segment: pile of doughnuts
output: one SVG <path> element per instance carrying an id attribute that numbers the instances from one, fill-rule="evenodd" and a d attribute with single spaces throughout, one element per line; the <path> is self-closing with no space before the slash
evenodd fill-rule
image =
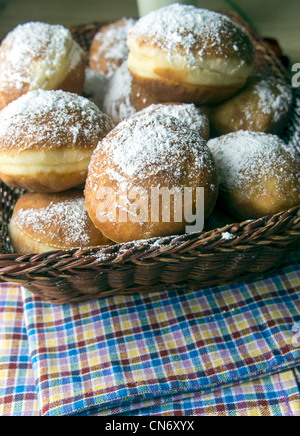
<path id="1" fill-rule="evenodd" d="M 40 89 L 35 91 L 31 91 L 7 105 L 0 113 L 0 178 L 8 185 L 31 192 L 18 199 L 9 228 L 13 245 L 18 252 L 29 253 L 75 248 L 83 248 L 94 243 L 108 242 L 96 228 L 92 231 L 93 225 L 88 216 L 84 200 L 83 187 L 85 183 L 92 154 L 100 140 L 106 136 L 114 127 L 112 121 L 93 103 L 84 97 L 64 91 L 47 91 Z M 71 188 L 81 187 L 75 198 Z M 73 221 L 79 218 L 78 225 Z"/>
<path id="2" fill-rule="evenodd" d="M 93 224 L 88 215 L 84 197 L 84 188 L 91 156 L 98 144 L 114 127 L 113 122 L 97 106 L 82 95 L 85 79 L 87 55 L 73 38 L 69 30 L 62 26 L 36 22 L 31 22 L 19 26 L 9 33 L 0 46 L 0 177 L 3 182 L 13 187 L 29 191 L 18 200 L 9 227 L 11 240 L 16 252 L 24 253 L 40 253 L 45 251 L 70 249 L 112 244 Z"/>
<path id="3" fill-rule="evenodd" d="M 138 20 L 124 18 L 101 28 L 92 41 L 90 52 L 85 54 L 65 28 L 39 23 L 28 23 L 18 27 L 7 36 L 0 48 L 0 178 L 9 185 L 29 191 L 18 200 L 10 224 L 10 235 L 15 251 L 22 253 L 38 253 L 121 243 L 198 231 L 208 228 L 222 216 L 230 223 L 232 219 L 253 219 L 283 211 L 300 204 L 300 159 L 296 150 L 280 138 L 291 111 L 293 98 L 290 86 L 281 79 L 272 76 L 262 77 L 254 74 L 255 50 L 251 40 L 244 30 L 223 14 L 182 4 L 173 4 L 152 12 Z M 203 217 L 201 230 L 196 225 Z"/>

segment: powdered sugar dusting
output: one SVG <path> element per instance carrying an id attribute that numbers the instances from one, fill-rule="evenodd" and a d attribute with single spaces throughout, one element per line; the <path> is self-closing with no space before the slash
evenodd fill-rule
<path id="1" fill-rule="evenodd" d="M 292 102 L 292 91 L 290 86 L 286 84 L 283 80 L 273 77 L 266 77 L 257 82 L 254 87 L 254 94 L 258 95 L 258 99 L 259 109 L 265 114 L 269 114 L 273 116 L 274 122 L 278 122 L 282 116 L 289 112 Z"/>
<path id="2" fill-rule="evenodd" d="M 239 132 L 228 134 L 221 137 L 210 140 L 208 145 L 215 159 L 220 175 L 220 184 L 227 189 L 238 188 L 242 189 L 255 181 L 257 187 L 263 189 L 264 184 L 260 182 L 266 178 L 272 180 L 278 180 L 278 177 L 287 177 L 291 171 L 290 165 L 287 161 L 287 155 L 291 158 L 296 158 L 292 149 L 288 146 L 277 136 L 260 132 L 240 131 Z"/>
<path id="3" fill-rule="evenodd" d="M 195 57 L 205 59 L 211 56 L 211 51 L 207 47 L 213 47 L 215 53 L 224 59 L 224 43 L 230 36 L 235 42 L 230 49 L 239 57 L 243 58 L 244 53 L 249 51 L 249 43 L 245 44 L 245 34 L 234 22 L 227 17 L 221 14 L 208 10 L 180 4 L 172 4 L 172 5 L 156 10 L 141 18 L 129 33 L 129 39 L 134 38 L 138 38 L 144 43 L 155 41 L 155 43 L 171 57 L 175 54 L 178 55 L 183 49 L 185 58 L 193 65 Z"/>
<path id="4" fill-rule="evenodd" d="M 102 110 L 103 106 L 103 101 L 106 90 L 108 83 L 108 77 L 102 74 L 97 71 L 94 71 L 87 67 L 86 72 L 83 93 L 88 99 L 96 104 L 98 108 Z"/>
<path id="5" fill-rule="evenodd" d="M 98 145 L 108 156 L 115 168 L 113 172 L 108 172 L 111 179 L 120 183 L 128 178 L 137 178 L 142 180 L 160 173 L 166 174 L 180 187 L 183 179 L 188 175 L 183 173 L 188 169 L 188 174 L 196 174 L 204 168 L 208 168 L 212 161 L 211 155 L 205 141 L 183 123 L 173 117 L 154 113 L 126 120 L 121 123 Z"/>
<path id="6" fill-rule="evenodd" d="M 44 147 L 51 148 L 59 148 L 63 146 L 72 149 L 79 140 L 87 149 L 94 148 L 99 139 L 99 132 L 108 132 L 114 127 L 109 117 L 102 113 L 95 104 L 83 97 L 73 94 L 61 91 L 50 91 L 39 90 L 30 92 L 11 103 L 0 112 L 0 138 L 1 146 L 9 149 L 13 149 L 21 151 L 34 147 L 41 149 Z"/>
<path id="7" fill-rule="evenodd" d="M 36 89 L 42 86 L 39 82 L 41 71 L 43 77 L 49 78 L 57 73 L 57 70 L 66 57 L 70 56 L 69 65 L 71 70 L 82 59 L 83 51 L 80 47 L 73 39 L 70 31 L 63 26 L 59 25 L 54 25 L 38 22 L 30 22 L 25 24 L 17 26 L 14 30 L 10 32 L 1 44 L 0 53 L 0 87 L 4 88 L 11 85 L 16 89 L 22 90 L 25 85 L 29 85 L 30 89 Z"/>
<path id="8" fill-rule="evenodd" d="M 233 234 L 228 232 L 224 232 L 223 234 L 222 232 L 222 239 L 228 240 L 232 240 L 234 238 Z"/>
<path id="9" fill-rule="evenodd" d="M 86 247 L 89 242 L 89 237 L 86 231 L 87 222 L 89 218 L 86 210 L 84 197 L 82 197 L 50 204 L 46 207 L 41 209 L 20 209 L 17 213 L 14 219 L 17 221 L 18 225 L 25 229 L 29 228 L 31 232 L 35 233 L 37 238 L 40 237 L 46 236 L 50 242 L 58 239 L 58 229 L 60 229 L 60 238 L 76 248 L 81 248 Z"/>
<path id="10" fill-rule="evenodd" d="M 132 82 L 132 77 L 127 67 L 127 62 L 124 62 L 120 68 L 116 71 L 110 79 L 108 83 L 107 89 L 105 93 L 103 104 L 103 111 L 111 116 L 113 120 L 123 120 L 128 118 L 136 113 L 136 110 L 133 106 L 131 102 Z"/>
<path id="11" fill-rule="evenodd" d="M 138 115 L 156 112 L 164 115 L 168 115 L 173 117 L 179 120 L 187 125 L 191 129 L 195 131 L 200 134 L 209 131 L 209 121 L 208 116 L 193 104 L 153 104 L 139 112 L 138 111 Z"/>
<path id="12" fill-rule="evenodd" d="M 111 25 L 106 28 L 104 32 L 98 32 L 95 37 L 95 39 L 99 44 L 98 51 L 92 57 L 93 61 L 97 63 L 99 57 L 104 57 L 107 61 L 108 72 L 107 76 L 111 76 L 116 69 L 115 61 L 125 61 L 128 56 L 127 37 L 129 30 L 133 27 L 136 22 L 136 20 L 132 18 L 124 18 L 120 21 L 120 25 Z"/>

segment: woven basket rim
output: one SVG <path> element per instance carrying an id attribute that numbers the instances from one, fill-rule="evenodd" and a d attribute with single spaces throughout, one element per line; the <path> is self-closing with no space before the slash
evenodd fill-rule
<path id="1" fill-rule="evenodd" d="M 75 260 L 75 264 L 67 267 L 75 267 L 103 265 L 123 264 L 128 262 L 150 260 L 161 258 L 172 255 L 192 256 L 192 251 L 197 249 L 199 256 L 199 251 L 205 253 L 225 252 L 227 250 L 239 250 L 248 249 L 257 245 L 270 245 L 278 238 L 283 240 L 292 236 L 300 238 L 300 205 L 291 209 L 254 220 L 250 220 L 239 223 L 228 224 L 222 228 L 218 228 L 205 232 L 198 232 L 187 234 L 133 241 L 109 246 L 91 247 L 83 249 L 55 250 L 39 254 L 21 254 L 17 253 L 7 254 L 0 254 L 0 267 L 2 275 L 12 271 L 16 265 L 29 263 L 36 264 L 65 262 L 71 258 Z M 7 263 L 8 260 L 11 264 L 6 269 L 1 268 L 1 262 Z M 223 237 L 226 233 L 231 234 L 230 238 Z M 82 259 L 82 263 L 77 260 Z"/>

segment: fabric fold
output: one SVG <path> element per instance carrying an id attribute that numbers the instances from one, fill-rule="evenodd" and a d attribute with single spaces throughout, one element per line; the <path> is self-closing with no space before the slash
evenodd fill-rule
<path id="1" fill-rule="evenodd" d="M 300 273 L 299 264 L 295 262 L 273 275 L 259 281 L 199 290 L 173 291 L 146 295 L 118 296 L 75 305 L 55 306 L 43 302 L 23 288 L 24 314 L 41 415 L 49 416 L 142 413 L 148 409 L 158 413 L 169 404 L 178 404 L 179 411 L 185 410 L 183 405 L 200 404 L 203 396 L 224 390 L 237 388 L 244 383 L 252 383 L 266 377 L 267 385 L 274 386 L 276 382 L 274 375 L 300 366 L 300 349 L 293 344 L 293 326 L 300 321 Z"/>
<path id="2" fill-rule="evenodd" d="M 1 284 L 0 287 L 0 416 L 38 416 L 39 412 L 36 389 L 36 384 L 33 372 L 26 328 L 24 323 L 23 304 L 21 296 L 21 290 L 19 286 L 12 284 Z"/>

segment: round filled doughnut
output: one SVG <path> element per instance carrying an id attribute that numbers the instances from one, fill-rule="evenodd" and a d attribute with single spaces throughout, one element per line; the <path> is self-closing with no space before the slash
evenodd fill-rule
<path id="1" fill-rule="evenodd" d="M 123 18 L 122 19 L 104 26 L 97 32 L 93 39 L 90 50 L 89 57 L 89 64 L 91 69 L 99 72 L 108 77 L 114 73 L 128 57 L 128 52 L 127 41 L 128 31 L 132 28 L 136 21 L 134 18 Z"/>
<path id="2" fill-rule="evenodd" d="M 98 143 L 114 126 L 109 117 L 102 113 L 95 104 L 83 97 L 62 91 L 52 91 L 36 90 L 28 93 L 11 103 L 0 112 L 0 178 L 7 184 L 14 187 L 36 192 L 60 192 L 80 185 L 85 182 L 91 156 Z"/>
<path id="3" fill-rule="evenodd" d="M 229 213 L 240 219 L 254 219 L 278 213 L 300 204 L 300 159 L 294 149 L 283 142 L 278 136 L 261 132 L 239 131 L 209 140 L 208 145 L 213 155 L 220 174 L 220 201 Z"/>
<path id="4" fill-rule="evenodd" d="M 210 119 L 213 132 L 215 136 L 219 136 L 240 130 L 246 130 L 278 134 L 281 133 L 287 122 L 293 101 L 291 86 L 282 79 L 271 76 L 268 77 L 254 76 L 249 78 L 245 87 L 237 95 L 216 107 L 211 110 Z"/>
<path id="5" fill-rule="evenodd" d="M 18 26 L 5 37 L 0 46 L 0 110 L 9 103 L 30 91 L 39 89 L 52 90 L 60 89 L 69 92 L 81 94 L 83 89 L 85 75 L 86 61 L 85 53 L 73 38 L 71 32 L 63 26 L 37 22 L 30 22 Z"/>
<path id="6" fill-rule="evenodd" d="M 28 193 L 19 198 L 15 206 L 14 212 L 9 224 L 9 233 L 12 244 L 16 253 L 26 254 L 39 253 L 62 250 L 79 249 L 104 245 L 111 245 L 112 243 L 97 230 L 89 218 L 85 205 L 85 199 L 82 191 L 75 189 L 63 193 L 53 194 Z"/>
<path id="7" fill-rule="evenodd" d="M 156 113 L 133 117 L 122 122 L 101 141 L 92 157 L 85 189 L 86 206 L 90 217 L 95 225 L 107 238 L 120 243 L 184 233 L 187 229 L 187 225 L 195 220 L 195 216 L 206 219 L 214 208 L 218 194 L 218 175 L 214 161 L 204 139 L 177 119 L 173 117 Z M 195 215 L 189 218 L 188 210 Z M 203 202 L 198 198 L 203 193 Z M 192 229 L 196 231 L 197 223 Z"/>
<path id="8" fill-rule="evenodd" d="M 187 125 L 191 129 L 197 132 L 203 139 L 208 140 L 210 135 L 210 122 L 208 116 L 203 108 L 199 108 L 193 104 L 181 103 L 162 103 L 160 104 L 154 104 L 138 112 L 135 116 L 145 115 L 151 113 L 158 113 L 164 115 L 168 115 L 173 117 L 179 120 Z"/>
<path id="9" fill-rule="evenodd" d="M 117 124 L 135 114 L 149 105 L 158 103 L 159 101 L 149 95 L 144 88 L 134 81 L 127 67 L 127 62 L 124 62 L 110 78 L 104 95 L 103 104 L 103 111 Z"/>
<path id="10" fill-rule="evenodd" d="M 172 101 L 202 103 L 215 103 L 220 102 L 232 96 L 244 86 L 253 69 L 255 54 L 254 47 L 250 39 L 242 29 L 226 16 L 215 12 L 188 5 L 174 4 L 156 10 L 141 18 L 129 32 L 128 37 L 129 54 L 128 59 L 128 67 L 135 80 L 146 89 L 148 93 L 154 97 L 166 102 Z"/>

